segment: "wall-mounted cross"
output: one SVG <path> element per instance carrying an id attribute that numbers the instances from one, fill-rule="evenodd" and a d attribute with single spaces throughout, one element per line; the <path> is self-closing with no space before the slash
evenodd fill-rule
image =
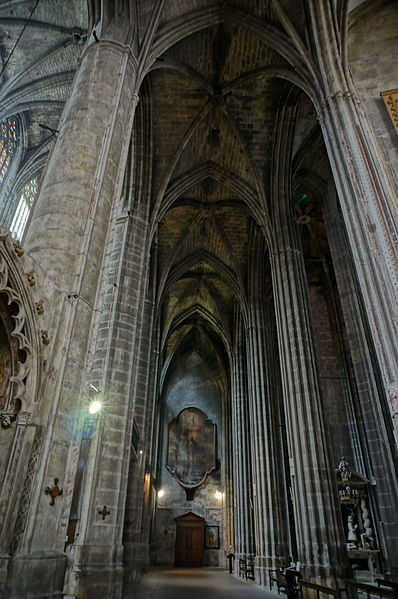
<path id="1" fill-rule="evenodd" d="M 54 505 L 55 503 L 55 498 L 59 496 L 63 495 L 63 490 L 59 488 L 58 484 L 59 480 L 58 478 L 54 478 L 54 485 L 52 488 L 48 487 L 45 489 L 45 493 L 51 497 L 50 505 Z"/>
<path id="2" fill-rule="evenodd" d="M 110 514 L 110 511 L 108 510 L 106 505 L 104 505 L 103 509 L 98 511 L 98 514 L 102 516 L 102 520 L 105 520 L 105 517 Z"/>

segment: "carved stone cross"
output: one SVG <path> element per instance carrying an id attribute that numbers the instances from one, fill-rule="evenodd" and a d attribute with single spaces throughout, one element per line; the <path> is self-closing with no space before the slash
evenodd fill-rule
<path id="1" fill-rule="evenodd" d="M 55 503 L 55 498 L 59 496 L 63 495 L 63 490 L 59 488 L 58 484 L 59 480 L 58 478 L 54 478 L 54 485 L 52 488 L 48 487 L 45 489 L 45 493 L 51 497 L 50 505 L 54 505 Z"/>
<path id="2" fill-rule="evenodd" d="M 98 514 L 102 516 L 102 520 L 105 520 L 105 517 L 108 515 L 110 515 L 110 511 L 108 510 L 106 505 L 104 505 L 103 509 L 98 511 Z"/>

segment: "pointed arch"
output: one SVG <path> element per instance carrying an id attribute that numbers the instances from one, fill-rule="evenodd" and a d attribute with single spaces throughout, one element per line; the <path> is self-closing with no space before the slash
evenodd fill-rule
<path id="1" fill-rule="evenodd" d="M 188 270 L 200 262 L 205 262 L 215 270 L 222 280 L 233 292 L 242 305 L 246 307 L 246 298 L 243 283 L 230 268 L 221 260 L 214 255 L 202 249 L 201 251 L 192 253 L 173 266 L 170 271 L 165 273 L 159 284 L 158 306 L 161 304 L 166 294 L 174 283 L 180 279 Z"/>
<path id="2" fill-rule="evenodd" d="M 259 226 L 264 228 L 268 233 L 270 232 L 268 219 L 258 201 L 256 190 L 250 186 L 248 182 L 232 171 L 222 166 L 211 161 L 201 164 L 180 176 L 171 182 L 164 196 L 162 204 L 155 220 L 160 221 L 176 200 L 191 187 L 199 183 L 204 179 L 210 177 L 215 179 L 233 191 L 247 204 Z"/>
<path id="3" fill-rule="evenodd" d="M 207 7 L 178 17 L 160 28 L 148 56 L 147 69 L 151 66 L 155 60 L 176 43 L 198 31 L 224 22 L 247 30 L 262 39 L 292 65 L 304 67 L 304 64 L 299 54 L 291 43 L 288 37 L 270 22 L 253 16 L 248 13 L 235 9 L 216 6 L 211 8 Z"/>
<path id="4" fill-rule="evenodd" d="M 164 348 L 167 338 L 185 325 L 190 325 L 193 319 L 200 320 L 207 336 L 209 337 L 214 348 L 217 349 L 222 363 L 226 366 L 231 363 L 231 344 L 219 325 L 216 319 L 202 306 L 196 304 L 188 309 L 174 320 L 167 333 L 162 340 L 161 348 Z M 194 326 L 188 331 L 182 331 L 173 349 L 163 362 L 162 369 L 160 375 L 160 388 L 163 388 L 172 365 L 175 358 L 182 350 L 188 339 L 195 336 Z"/>
<path id="5" fill-rule="evenodd" d="M 230 341 L 225 334 L 219 323 L 212 313 L 200 304 L 194 304 L 175 317 L 171 322 L 168 328 L 164 330 L 160 345 L 162 351 L 164 348 L 168 337 L 175 332 L 182 326 L 193 319 L 199 318 L 208 324 L 222 342 L 229 360 L 231 360 L 231 345 Z M 163 362 L 161 376 L 161 385 L 162 387 L 167 372 L 174 357 L 178 350 L 181 346 L 187 334 L 183 334 L 179 340 L 174 350 Z"/>

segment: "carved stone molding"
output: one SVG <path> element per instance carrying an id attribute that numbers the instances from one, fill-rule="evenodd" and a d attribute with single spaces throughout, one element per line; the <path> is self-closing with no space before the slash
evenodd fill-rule
<path id="1" fill-rule="evenodd" d="M 30 271 L 32 272 L 25 273 L 26 275 L 27 280 L 30 286 L 34 286 L 36 283 L 35 274 L 34 276 L 34 271 Z"/>
<path id="2" fill-rule="evenodd" d="M 36 310 L 39 315 L 40 315 L 44 313 L 44 300 L 38 300 L 40 301 L 35 302 Z"/>
<path id="3" fill-rule="evenodd" d="M 25 411 L 21 411 L 17 413 L 15 412 L 0 412 L 0 424 L 2 428 L 9 428 L 13 422 L 17 421 L 17 425 L 26 426 L 29 422 L 32 413 Z"/>
<path id="4" fill-rule="evenodd" d="M 17 416 L 14 412 L 4 412 L 0 414 L 0 419 L 1 427 L 4 428 L 9 428 L 14 421 L 15 421 Z"/>
<path id="5" fill-rule="evenodd" d="M 393 89 L 391 90 L 381 91 L 380 94 L 384 101 L 388 111 L 397 133 L 398 133 L 398 89 Z"/>
<path id="6" fill-rule="evenodd" d="M 13 244 L 14 250 L 16 254 L 18 257 L 22 257 L 24 254 L 24 250 L 21 245 L 17 242 L 14 241 Z"/>
<path id="7" fill-rule="evenodd" d="M 17 419 L 17 424 L 21 426 L 27 426 L 28 422 L 29 423 L 31 416 L 31 412 L 24 411 L 20 411 L 18 414 Z"/>
<path id="8" fill-rule="evenodd" d="M 48 331 L 46 330 L 42 330 L 41 333 L 41 338 L 43 345 L 48 345 L 49 343 Z"/>
<path id="9" fill-rule="evenodd" d="M 14 413 L 11 407 L 18 398 L 23 408 L 26 400 L 26 391 L 25 382 L 31 368 L 32 345 L 27 333 L 28 327 L 28 316 L 25 307 L 27 300 L 22 298 L 23 292 L 17 287 L 18 277 L 18 273 L 21 267 L 17 266 L 14 260 L 20 260 L 20 254 L 16 259 L 14 244 L 7 229 L 0 229 L 0 292 L 6 297 L 6 301 L 9 306 L 12 304 L 17 308 L 13 314 L 12 318 L 14 326 L 10 336 L 17 340 L 19 350 L 26 356 L 24 361 L 17 361 L 15 374 L 9 377 L 9 383 L 6 395 L 3 399 L 3 413 L 5 416 L 1 422 L 2 426 L 9 426 L 9 421 L 8 412 Z M 21 280 L 21 287 L 23 287 Z"/>

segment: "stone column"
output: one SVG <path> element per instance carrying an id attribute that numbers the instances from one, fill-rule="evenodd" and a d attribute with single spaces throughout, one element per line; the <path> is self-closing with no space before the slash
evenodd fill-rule
<path id="1" fill-rule="evenodd" d="M 84 373 L 90 333 L 94 318 L 104 309 L 97 295 L 114 197 L 120 195 L 137 98 L 135 94 L 136 66 L 129 48 L 115 41 L 105 40 L 90 46 L 84 51 L 74 82 L 71 95 L 64 111 L 57 141 L 46 169 L 40 196 L 36 203 L 25 247 L 63 293 L 62 305 L 48 307 L 54 312 L 54 328 L 48 335 L 58 338 L 48 368 L 52 375 L 44 377 L 40 395 L 41 420 L 45 428 L 38 466 L 29 503 L 26 525 L 11 568 L 12 597 L 26 596 L 28 592 L 61 594 L 66 561 L 63 551 L 73 488 L 70 471 L 77 459 L 72 442 L 85 405 L 88 383 Z M 43 491 L 57 477 L 64 492 L 51 507 Z"/>
<path id="2" fill-rule="evenodd" d="M 34 259 L 38 261 L 60 288 L 77 293 L 90 303 L 94 302 L 107 230 L 115 193 L 121 185 L 120 177 L 124 172 L 121 162 L 125 164 L 134 115 L 134 109 L 138 99 L 135 93 L 136 75 L 136 64 L 129 48 L 109 39 L 93 44 L 84 51 L 73 85 L 71 95 L 62 115 L 59 134 L 49 162 L 46 167 L 39 197 L 36 201 L 24 247 Z"/>
<path id="3" fill-rule="evenodd" d="M 322 401 L 312 335 L 311 320 L 304 261 L 295 236 L 289 241 L 286 237 L 287 228 L 279 230 L 277 236 L 278 246 L 271 256 L 277 319 L 278 337 L 284 399 L 288 430 L 288 438 L 291 466 L 294 512 L 296 525 L 298 558 L 305 579 L 315 578 L 333 584 L 344 578 L 346 561 L 345 543 L 338 500 L 334 480 L 334 466 L 331 462 L 328 450 L 327 432 L 323 414 Z"/>
<path id="4" fill-rule="evenodd" d="M 308 287 L 304 262 L 291 202 L 291 155 L 298 102 L 297 92 L 293 91 L 286 98 L 278 113 L 274 138 L 274 165 L 271 188 L 274 226 L 270 256 L 283 394 L 292 482 L 293 506 L 296 533 L 297 557 L 301 564 L 304 579 L 314 578 L 332 585 L 339 585 L 347 574 L 347 557 L 334 471 L 335 467 L 331 460 L 327 435 L 327 424 L 324 417 L 318 369 L 314 347 Z"/>
<path id="5" fill-rule="evenodd" d="M 285 472 L 283 458 L 280 452 L 280 434 L 277 398 L 272 392 L 268 370 L 267 343 L 267 335 L 263 289 L 259 281 L 261 278 L 258 273 L 264 268 L 263 247 L 256 247 L 252 254 L 252 280 L 250 286 L 250 302 L 246 335 L 247 339 L 247 352 L 249 379 L 250 424 L 252 464 L 256 563 L 256 578 L 261 585 L 269 585 L 269 570 L 288 561 L 289 549 L 288 516 L 284 497 L 285 489 Z"/>
<path id="6" fill-rule="evenodd" d="M 150 528 L 154 496 L 153 477 L 156 470 L 156 462 L 152 453 L 153 449 L 153 440 L 156 429 L 154 418 L 158 361 L 158 336 L 154 329 L 155 303 L 147 298 L 144 303 L 143 321 L 136 370 L 135 394 L 134 403 L 134 418 L 140 433 L 138 452 L 137 456 L 131 451 L 130 465 L 126 493 L 126 502 L 123 537 L 124 555 L 124 574 L 125 584 L 139 579 L 140 575 L 150 567 Z"/>
<path id="7" fill-rule="evenodd" d="M 236 303 L 235 310 L 235 320 L 234 329 L 235 337 L 232 361 L 231 375 L 232 381 L 231 389 L 232 411 L 232 449 L 233 483 L 234 490 L 233 497 L 234 528 L 235 534 L 235 568 L 238 569 L 238 558 L 254 558 L 253 517 L 252 483 L 251 468 L 249 413 L 246 370 L 245 365 L 244 325 L 241 310 Z"/>
<path id="8" fill-rule="evenodd" d="M 107 257 L 104 279 L 102 283 L 103 306 L 93 335 L 91 364 L 87 366 L 88 376 L 103 397 L 103 406 L 92 442 L 87 467 L 87 474 L 82 494 L 77 533 L 70 555 L 71 559 L 65 589 L 69 594 L 95 599 L 99 593 L 114 599 L 121 597 L 124 574 L 124 556 L 123 533 L 126 517 L 133 516 L 132 530 L 136 533 L 142 517 L 142 500 L 145 478 L 145 457 L 148 447 L 147 426 L 150 415 L 150 361 L 153 337 L 152 328 L 155 308 L 149 288 L 150 256 L 149 214 L 150 208 L 149 195 L 150 161 L 147 155 L 150 139 L 141 128 L 151 117 L 146 112 L 145 97 L 137 112 L 130 161 L 124 175 L 125 184 L 114 220 L 111 238 L 112 244 Z M 138 541 L 139 535 L 135 534 L 128 548 L 127 566 L 139 571 L 144 556 L 138 553 L 144 549 Z M 137 469 L 133 470 L 137 481 L 129 481 L 130 464 L 133 457 L 132 440 L 134 420 L 137 426 L 140 440 Z M 144 163 L 147 167 L 143 172 L 134 162 L 134 150 L 140 142 Z M 130 487 L 137 505 L 132 515 L 126 504 Z M 129 191 L 134 184 L 134 195 Z M 136 554 L 133 559 L 131 553 L 133 548 Z M 99 515 L 105 505 L 107 509 Z"/>
<path id="9" fill-rule="evenodd" d="M 147 359 L 151 346 L 151 335 L 144 339 L 142 332 L 148 269 L 148 235 L 147 222 L 135 210 L 133 215 L 117 218 L 106 286 L 105 308 L 101 316 L 93 354 L 91 376 L 103 399 L 103 408 L 92 443 L 87 468 L 86 482 L 83 490 L 77 539 L 71 549 L 73 566 L 68 578 L 68 592 L 86 598 L 96 598 L 99 592 L 110 598 L 121 597 L 123 581 L 123 537 L 133 424 L 134 419 L 138 425 L 143 448 L 145 449 L 145 402 L 147 398 L 147 365 L 141 365 Z M 144 486 L 144 472 L 138 467 L 137 474 L 140 478 L 141 490 Z M 99 513 L 105 505 L 108 512 L 103 519 Z M 137 506 L 140 518 L 142 506 Z"/>
<path id="10" fill-rule="evenodd" d="M 385 169 L 375 137 L 362 106 L 348 67 L 343 64 L 344 49 L 337 38 L 331 3 L 308 0 L 312 24 L 316 57 L 319 67 L 321 95 L 318 113 L 338 193 L 342 213 L 348 236 L 349 245 L 364 303 L 376 354 L 382 375 L 385 392 L 398 435 L 398 402 L 396 398 L 398 394 L 398 220 L 397 212 L 398 197 Z"/>

